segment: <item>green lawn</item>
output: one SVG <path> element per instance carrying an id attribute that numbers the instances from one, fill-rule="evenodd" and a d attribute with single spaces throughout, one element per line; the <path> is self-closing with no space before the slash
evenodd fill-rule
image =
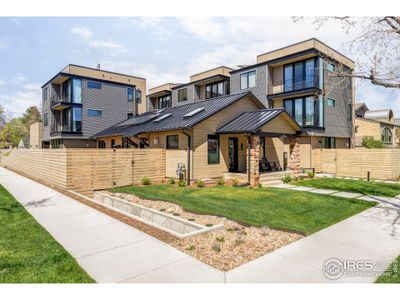
<path id="1" fill-rule="evenodd" d="M 400 283 L 400 255 L 393 264 L 389 267 L 387 271 L 390 274 L 381 276 L 377 279 L 376 283 Z"/>
<path id="2" fill-rule="evenodd" d="M 377 196 L 384 196 L 391 197 L 396 196 L 400 194 L 400 184 L 395 184 L 379 182 L 371 182 L 360 180 L 354 180 L 334 178 L 316 178 L 314 179 L 304 180 L 296 182 L 293 184 L 302 186 L 311 187 L 325 189 L 329 189 L 341 191 L 351 192 Z"/>
<path id="3" fill-rule="evenodd" d="M 337 197 L 273 188 L 250 189 L 246 188 L 220 186 L 204 188 L 186 188 L 167 185 L 153 185 L 149 186 L 135 186 L 113 189 L 114 192 L 131 193 L 146 199 L 171 201 L 178 204 L 188 211 L 223 216 L 240 222 L 257 226 L 265 226 L 302 232 L 308 235 L 349 217 L 375 205 L 375 203 L 355 200 L 341 199 Z"/>
<path id="4" fill-rule="evenodd" d="M 38 224 L 28 212 L 13 197 L 6 189 L 0 185 L 0 283 L 89 283 L 94 282 L 84 270 L 79 266 L 75 260 L 42 226 Z"/>

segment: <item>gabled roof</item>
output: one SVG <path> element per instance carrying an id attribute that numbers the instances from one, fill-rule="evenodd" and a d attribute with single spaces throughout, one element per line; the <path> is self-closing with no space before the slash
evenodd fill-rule
<path id="1" fill-rule="evenodd" d="M 119 123 L 94 135 L 93 137 L 120 136 L 129 137 L 141 133 L 172 130 L 179 129 L 190 128 L 246 96 L 249 96 L 261 109 L 266 107 L 250 92 L 241 92 L 233 94 L 214 98 L 208 100 L 198 101 L 180 106 L 167 108 L 163 110 L 145 113 Z M 185 116 L 196 110 L 199 110 L 199 112 L 190 117 Z M 156 122 L 159 118 L 169 114 L 171 115 L 160 121 Z M 201 110 L 200 108 L 205 108 Z"/>
<path id="2" fill-rule="evenodd" d="M 277 109 L 266 109 L 255 111 L 249 112 L 245 112 L 233 120 L 224 125 L 217 130 L 217 133 L 257 133 L 261 128 L 263 126 L 277 117 L 282 114 L 286 115 L 298 126 L 298 130 L 305 134 L 307 134 L 298 123 L 287 113 L 285 109 L 281 108 Z"/>
<path id="3" fill-rule="evenodd" d="M 356 103 L 355 105 L 355 109 L 356 111 L 364 107 L 367 112 L 369 110 L 366 104 L 364 103 Z"/>

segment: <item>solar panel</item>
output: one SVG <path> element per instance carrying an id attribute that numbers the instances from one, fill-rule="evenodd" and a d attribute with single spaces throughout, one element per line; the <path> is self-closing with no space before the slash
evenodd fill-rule
<path id="1" fill-rule="evenodd" d="M 153 122 L 159 122 L 171 116 L 173 114 L 169 113 L 164 115 L 163 115 L 154 120 Z"/>
<path id="2" fill-rule="evenodd" d="M 188 118 L 193 116 L 205 110 L 205 107 L 200 107 L 202 108 L 198 108 L 190 112 L 185 115 L 184 114 L 184 118 Z"/>
<path id="3" fill-rule="evenodd" d="M 131 125 L 136 125 L 145 123 L 157 118 L 157 115 L 155 114 L 151 114 L 147 115 L 141 116 L 136 116 L 132 118 L 128 119 L 121 123 L 117 125 L 119 127 Z"/>

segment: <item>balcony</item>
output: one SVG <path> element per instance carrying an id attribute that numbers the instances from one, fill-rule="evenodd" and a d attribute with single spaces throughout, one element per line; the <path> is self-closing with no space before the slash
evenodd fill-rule
<path id="1" fill-rule="evenodd" d="M 70 101 L 68 100 L 63 99 L 60 97 L 56 95 L 53 95 L 50 99 L 50 109 L 54 111 L 59 110 L 63 110 L 71 106 L 72 105 Z"/>
<path id="2" fill-rule="evenodd" d="M 319 82 L 318 77 L 308 80 L 304 80 L 293 82 L 289 81 L 283 82 L 285 81 L 274 82 L 270 87 L 270 92 L 268 95 L 268 99 L 273 99 L 286 97 L 303 95 L 312 94 L 318 94 L 323 91 L 319 88 L 318 80 Z"/>

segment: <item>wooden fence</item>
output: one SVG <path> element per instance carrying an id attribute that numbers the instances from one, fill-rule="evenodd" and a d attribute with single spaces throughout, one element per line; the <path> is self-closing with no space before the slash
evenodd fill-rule
<path id="1" fill-rule="evenodd" d="M 165 176 L 166 165 L 165 156 L 165 150 L 161 149 L 39 149 L 35 150 L 31 149 L 15 149 L 5 156 L 3 156 L 1 161 L 2 165 L 26 174 L 33 178 L 48 182 L 64 189 L 68 189 L 83 193 L 114 187 L 126 186 L 139 183 L 143 177 L 147 177 L 154 181 L 163 179 Z"/>
<path id="2" fill-rule="evenodd" d="M 365 178 L 367 177 L 367 173 L 370 172 L 371 178 L 385 180 L 393 180 L 398 178 L 400 174 L 400 149 L 363 149 L 331 149 L 313 150 L 313 163 L 317 172 L 336 174 L 338 176 L 343 176 Z"/>

